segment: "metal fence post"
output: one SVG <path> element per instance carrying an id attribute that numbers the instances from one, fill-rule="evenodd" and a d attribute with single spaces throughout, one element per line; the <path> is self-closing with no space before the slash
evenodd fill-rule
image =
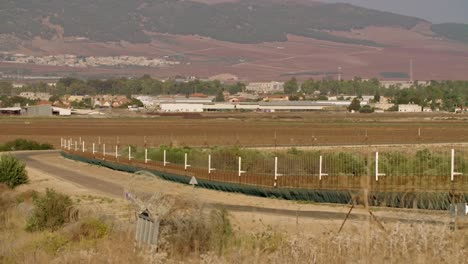
<path id="1" fill-rule="evenodd" d="M 242 174 L 246 173 L 246 171 L 242 171 L 242 160 L 240 156 L 238 159 L 238 174 L 239 178 Z"/>
<path id="2" fill-rule="evenodd" d="M 279 185 L 277 184 L 278 178 L 279 176 L 283 176 L 283 174 L 279 174 L 278 171 L 278 157 L 275 157 L 275 161 L 274 176 L 275 176 L 274 187 L 276 187 Z"/>
<path id="3" fill-rule="evenodd" d="M 453 149 L 451 149 L 451 181 L 454 181 L 455 176 L 461 175 L 463 174 L 459 172 L 455 172 L 455 150 Z"/>
<path id="4" fill-rule="evenodd" d="M 115 148 L 115 156 L 117 160 L 119 156 L 118 151 L 118 145 L 116 145 Z"/>
<path id="5" fill-rule="evenodd" d="M 321 181 L 323 176 L 328 176 L 328 174 L 323 173 L 323 158 L 321 155 L 319 158 L 319 180 Z"/>
<path id="6" fill-rule="evenodd" d="M 189 154 L 185 153 L 184 160 L 184 169 L 186 170 L 190 167 L 192 166 L 188 164 L 188 155 Z"/>
<path id="7" fill-rule="evenodd" d="M 380 180 L 379 179 L 379 176 L 385 176 L 385 174 L 381 173 L 379 173 L 379 152 L 376 152 L 375 155 L 375 173 L 376 181 Z"/>
<path id="8" fill-rule="evenodd" d="M 145 164 L 149 163 L 147 162 L 151 160 L 149 159 L 148 158 L 148 149 L 145 149 Z"/>
<path id="9" fill-rule="evenodd" d="M 208 173 L 211 174 L 211 172 L 216 170 L 216 169 L 211 167 L 211 155 L 208 155 Z"/>

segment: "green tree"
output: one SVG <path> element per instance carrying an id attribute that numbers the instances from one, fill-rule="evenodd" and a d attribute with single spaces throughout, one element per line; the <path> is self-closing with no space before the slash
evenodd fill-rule
<path id="1" fill-rule="evenodd" d="M 379 89 L 377 89 L 374 95 L 374 99 L 373 97 L 374 102 L 378 103 L 379 101 L 380 103 L 380 98 L 381 98 Z"/>
<path id="2" fill-rule="evenodd" d="M 292 78 L 284 84 L 284 93 L 287 94 L 296 94 L 298 91 L 299 86 L 298 85 L 296 78 L 292 77 L 294 78 Z"/>
<path id="3" fill-rule="evenodd" d="M 0 158 L 0 183 L 6 184 L 8 187 L 13 188 L 17 187 L 19 185 L 27 183 L 29 181 L 26 169 L 25 168 L 25 164 L 20 161 L 15 157 L 10 155 L 2 155 Z"/>
<path id="4" fill-rule="evenodd" d="M 220 89 L 216 95 L 215 100 L 215 102 L 225 102 L 225 100 L 224 95 L 222 90 Z"/>
<path id="5" fill-rule="evenodd" d="M 358 98 L 354 98 L 348 108 L 349 111 L 354 111 L 356 112 L 360 110 L 361 109 L 361 105 L 360 105 L 361 103 L 359 99 Z"/>

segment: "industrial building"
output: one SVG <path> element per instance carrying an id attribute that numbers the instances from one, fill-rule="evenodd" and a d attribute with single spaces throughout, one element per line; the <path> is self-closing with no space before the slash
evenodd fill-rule
<path id="1" fill-rule="evenodd" d="M 29 106 L 25 107 L 24 115 L 31 117 L 49 117 L 54 115 L 63 116 L 70 116 L 71 114 L 71 109 L 62 108 L 56 107 L 54 107 L 50 105 L 38 105 L 36 106 Z"/>
<path id="2" fill-rule="evenodd" d="M 20 107 L 8 107 L 6 108 L 0 108 L 0 115 L 21 115 L 22 113 L 22 108 Z"/>
<path id="3" fill-rule="evenodd" d="M 288 111 L 318 111 L 333 107 L 340 107 L 344 108 L 350 105 L 350 101 L 275 101 L 271 102 L 255 102 L 231 103 L 227 102 L 219 103 L 206 103 L 202 104 L 198 103 L 162 103 L 159 109 L 163 112 L 203 112 L 226 111 L 261 111 L 265 112 Z M 364 106 L 366 103 L 362 103 Z"/>
<path id="4" fill-rule="evenodd" d="M 398 112 L 408 112 L 413 113 L 418 112 L 422 112 L 422 107 L 416 104 L 401 104 L 399 105 L 398 106 Z"/>
<path id="5" fill-rule="evenodd" d="M 274 82 L 257 82 L 249 83 L 246 87 L 246 91 L 251 91 L 257 93 L 267 93 L 284 92 L 284 83 L 280 82 L 276 82 L 272 81 Z"/>

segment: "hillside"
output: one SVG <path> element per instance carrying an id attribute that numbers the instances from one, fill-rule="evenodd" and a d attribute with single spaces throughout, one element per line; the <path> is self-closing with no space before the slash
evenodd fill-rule
<path id="1" fill-rule="evenodd" d="M 453 40 L 468 44 L 468 25 L 466 24 L 452 23 L 444 23 L 442 24 L 436 24 L 431 27 L 432 31 L 437 34 L 443 37 Z"/>
<path id="2" fill-rule="evenodd" d="M 300 1 L 287 1 L 286 4 L 279 1 L 255 1 L 223 2 L 211 4 L 190 1 L 144 0 L 140 1 L 126 0 L 119 1 L 105 0 L 96 1 L 90 0 L 67 1 L 59 0 L 40 0 L 32 2 L 25 0 L 6 1 L 0 12 L 0 34 L 9 34 L 21 39 L 30 39 L 36 37 L 50 39 L 62 34 L 66 37 L 85 37 L 95 41 L 108 42 L 128 41 L 134 43 L 148 43 L 152 39 L 147 32 L 206 36 L 217 40 L 241 43 L 256 43 L 278 41 L 287 41 L 287 33 L 314 38 L 354 44 L 379 45 L 373 42 L 342 38 L 334 38 L 323 30 L 334 30 L 345 31 L 373 26 L 381 26 L 411 28 L 423 20 L 420 19 L 361 8 L 346 4 L 307 4 Z M 57 30 L 57 26 L 63 29 L 63 33 Z"/>
<path id="3" fill-rule="evenodd" d="M 301 79 L 316 78 L 337 78 L 338 67 L 342 68 L 342 77 L 349 79 L 359 76 L 366 78 L 408 79 L 410 59 L 414 62 L 414 78 L 420 80 L 466 79 L 464 71 L 468 66 L 468 47 L 465 36 L 466 29 L 463 25 L 453 24 L 434 25 L 421 19 L 368 9 L 345 4 L 326 4 L 311 0 L 121 0 L 77 0 L 73 1 L 55 0 L 3 0 L 0 12 L 0 51 L 6 51 L 10 54 L 18 53 L 39 58 L 33 59 L 25 57 L 21 63 L 12 63 L 7 54 L 4 61 L 0 60 L 0 76 L 35 75 L 50 75 L 104 78 L 111 76 L 140 76 L 146 74 L 162 78 L 177 76 L 196 76 L 204 78 L 226 73 L 240 80 L 286 80 L 292 77 Z M 140 65 L 117 64 L 113 59 L 97 67 L 87 67 L 98 59 L 92 59 L 85 63 L 86 57 L 100 56 L 99 61 L 109 60 L 107 56 L 133 56 L 132 61 L 160 61 L 157 66 L 147 67 Z M 63 59 L 65 54 L 77 55 L 77 63 L 54 62 L 55 57 L 44 63 L 43 56 L 56 56 Z"/>

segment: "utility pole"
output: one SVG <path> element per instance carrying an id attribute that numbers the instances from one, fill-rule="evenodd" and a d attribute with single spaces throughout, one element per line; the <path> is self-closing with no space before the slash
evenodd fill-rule
<path id="1" fill-rule="evenodd" d="M 412 83 L 414 82 L 413 69 L 413 60 L 411 57 L 410 62 L 410 82 Z"/>

